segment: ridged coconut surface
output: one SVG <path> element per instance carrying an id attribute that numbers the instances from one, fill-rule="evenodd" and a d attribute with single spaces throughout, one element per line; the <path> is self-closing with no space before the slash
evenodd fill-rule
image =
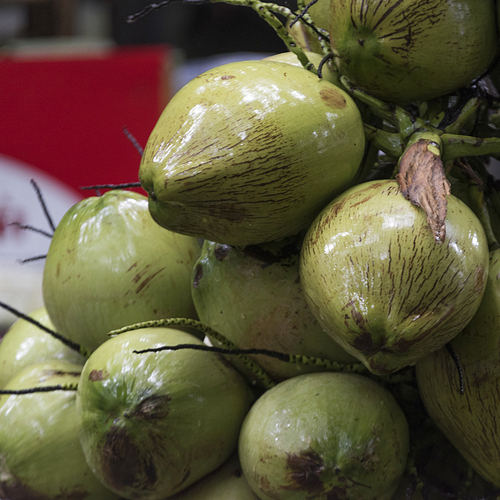
<path id="1" fill-rule="evenodd" d="M 454 361 L 447 349 L 443 348 L 422 359 L 415 365 L 419 390 L 428 412 L 437 425 L 475 470 L 487 480 L 500 487 L 500 441 L 498 433 L 498 403 L 500 396 L 500 250 L 491 253 L 490 270 L 487 285 L 481 304 L 476 314 L 465 328 L 450 343 L 459 360 L 463 378 L 463 395 L 460 391 L 460 374 Z"/>
<path id="2" fill-rule="evenodd" d="M 387 101 L 406 103 L 415 100 L 427 100 L 456 90 L 468 84 L 488 69 L 498 51 L 495 5 L 494 0 L 331 0 L 329 26 L 332 45 L 340 71 L 367 92 Z"/>
<path id="3" fill-rule="evenodd" d="M 423 211 L 404 198 L 395 180 L 381 180 L 357 185 L 340 196 L 325 208 L 310 227 L 302 245 L 300 276 L 308 302 L 319 321 L 338 343 L 364 363 L 375 374 L 391 373 L 414 363 L 423 356 L 441 347 L 461 331 L 477 311 L 483 295 L 489 267 L 488 245 L 483 228 L 474 213 L 462 202 L 453 196 L 449 196 L 445 241 L 440 244 L 434 240 Z"/>
<path id="4" fill-rule="evenodd" d="M 362 120 L 356 105 L 346 92 L 309 71 L 286 63 L 260 60 L 230 63 L 208 71 L 189 82 L 169 102 L 149 137 L 142 159 L 139 174 L 142 186 L 149 193 L 149 205 L 152 216 L 162 226 L 173 231 L 231 245 L 257 244 L 296 234 L 307 227 L 326 203 L 353 183 L 363 155 L 365 141 Z"/>

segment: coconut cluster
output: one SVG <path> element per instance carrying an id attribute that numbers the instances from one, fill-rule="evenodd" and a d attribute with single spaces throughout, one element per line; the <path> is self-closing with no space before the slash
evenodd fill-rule
<path id="1" fill-rule="evenodd" d="M 117 188 L 86 198 L 69 209 L 54 232 L 43 272 L 43 307 L 17 320 L 0 344 L 0 497 L 4 500 L 46 499 L 129 500 L 435 500 L 447 498 L 487 498 L 500 495 L 500 436 L 498 432 L 500 297 L 500 201 L 498 184 L 489 171 L 490 158 L 500 155 L 496 58 L 499 47 L 496 2 L 464 0 L 319 0 L 294 10 L 259 1 L 247 3 L 275 28 L 289 50 L 266 59 L 225 64 L 207 71 L 186 84 L 167 105 L 147 140 L 138 174 L 145 195 Z"/>

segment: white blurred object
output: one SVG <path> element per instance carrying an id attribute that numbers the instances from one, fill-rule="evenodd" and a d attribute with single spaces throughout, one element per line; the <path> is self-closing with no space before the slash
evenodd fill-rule
<path id="1" fill-rule="evenodd" d="M 66 211 L 83 197 L 50 174 L 12 158 L 0 154 L 0 300 L 24 313 L 29 313 L 43 304 L 41 287 L 44 259 L 24 263 L 20 261 L 47 254 L 50 243 L 50 237 L 28 229 L 23 229 L 12 223 L 30 226 L 52 234 L 53 230 L 39 200 L 33 180 L 41 193 L 54 227 L 58 223 Z M 17 319 L 14 315 L 0 308 L 0 330 L 4 330 Z"/>

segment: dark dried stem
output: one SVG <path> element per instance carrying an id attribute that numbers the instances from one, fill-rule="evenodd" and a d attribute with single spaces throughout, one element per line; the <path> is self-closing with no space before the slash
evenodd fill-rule
<path id="1" fill-rule="evenodd" d="M 50 233 L 39 228 L 34 227 L 34 226 L 22 224 L 18 222 L 13 222 L 8 225 L 10 225 L 15 226 L 23 230 L 29 230 L 47 237 L 52 238 L 53 234 Z"/>
<path id="2" fill-rule="evenodd" d="M 47 256 L 47 254 L 43 254 L 45 255 L 40 255 L 24 259 L 20 259 L 19 262 L 23 264 L 25 263 L 37 261 L 45 259 Z"/>
<path id="3" fill-rule="evenodd" d="M 311 0 L 302 10 L 291 23 L 290 26 L 291 27 L 297 22 L 304 19 L 304 15 L 309 12 L 308 11 L 310 7 L 317 3 L 318 0 Z"/>
<path id="4" fill-rule="evenodd" d="M 22 395 L 38 393 L 43 393 L 59 391 L 77 391 L 77 385 L 69 385 L 67 386 L 55 385 L 53 386 L 36 387 L 32 388 L 15 390 L 8 390 L 6 389 L 0 390 L 0 395 Z"/>
<path id="5" fill-rule="evenodd" d="M 65 345 L 71 349 L 76 351 L 86 357 L 88 357 L 88 354 L 84 348 L 78 344 L 68 339 L 29 316 L 25 314 L 13 307 L 5 303 L 0 301 L 0 307 L 10 312 L 16 316 L 34 325 L 49 334 L 54 338 L 60 341 Z"/>
<path id="6" fill-rule="evenodd" d="M 43 210 L 46 218 L 53 232 L 55 231 L 55 225 L 49 213 L 42 194 L 40 189 L 38 185 L 34 179 L 31 179 L 30 181 L 32 185 L 36 192 L 38 199 Z"/>
<path id="7" fill-rule="evenodd" d="M 127 137 L 134 147 L 139 153 L 141 157 L 142 157 L 144 150 L 140 145 L 137 140 L 130 132 L 126 127 L 123 127 L 123 131 L 126 137 Z"/>
<path id="8" fill-rule="evenodd" d="M 123 189 L 128 188 L 141 187 L 141 183 L 139 182 L 131 182 L 133 183 L 111 184 L 106 184 L 80 187 L 79 189 L 83 190 L 112 189 Z"/>

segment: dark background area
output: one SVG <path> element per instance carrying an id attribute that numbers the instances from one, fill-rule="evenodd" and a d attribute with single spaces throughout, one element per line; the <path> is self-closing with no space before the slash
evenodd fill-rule
<path id="1" fill-rule="evenodd" d="M 169 43 L 183 50 L 187 59 L 231 52 L 279 52 L 285 50 L 285 46 L 274 30 L 251 8 L 221 3 L 196 5 L 183 3 L 175 3 L 151 12 L 132 23 L 126 21 L 129 16 L 138 12 L 151 3 L 147 1 L 129 0 L 113 1 L 112 11 L 113 25 L 112 38 L 119 44 L 158 43 Z"/>
<path id="2" fill-rule="evenodd" d="M 133 45 L 166 43 L 182 50 L 185 59 L 200 58 L 224 53 L 243 52 L 279 52 L 285 50 L 285 46 L 274 30 L 251 7 L 222 3 L 196 3 L 200 0 L 175 0 L 171 4 L 154 10 L 132 22 L 127 22 L 128 18 L 152 4 L 149 0 L 0 0 L 0 16 L 8 25 L 7 16 L 13 9 L 17 9 L 16 18 L 20 26 L 14 36 L 16 38 L 29 38 L 70 37 L 100 30 L 99 35 L 120 45 Z M 277 0 L 279 4 L 293 8 L 296 4 L 294 0 Z M 9 40 L 2 32 L 2 19 L 0 19 L 0 44 Z M 93 12 L 85 22 L 85 18 L 89 12 Z"/>

